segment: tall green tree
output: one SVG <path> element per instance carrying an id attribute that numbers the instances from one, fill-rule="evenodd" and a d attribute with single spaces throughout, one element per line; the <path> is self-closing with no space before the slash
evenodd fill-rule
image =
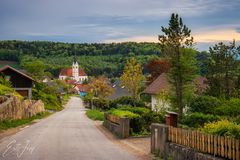
<path id="1" fill-rule="evenodd" d="M 43 79 L 45 68 L 45 66 L 43 62 L 39 60 L 37 60 L 30 62 L 25 62 L 27 63 L 23 64 L 24 69 L 29 73 L 36 79 L 40 80 Z"/>
<path id="2" fill-rule="evenodd" d="M 143 75 L 142 77 L 142 68 L 141 66 L 133 56 L 130 60 L 128 60 L 124 68 L 123 74 L 122 74 L 120 78 L 122 83 L 122 85 L 124 85 L 129 93 L 131 94 L 134 99 L 138 101 L 140 98 L 139 94 L 141 87 Z"/>
<path id="3" fill-rule="evenodd" d="M 192 47 L 193 42 L 193 38 L 191 35 L 191 30 L 187 26 L 183 24 L 182 18 L 177 15 L 179 14 L 172 14 L 169 23 L 169 27 L 162 27 L 161 29 L 164 34 L 163 35 L 159 35 L 159 39 L 162 50 L 166 57 L 170 59 L 171 65 L 171 69 L 169 73 L 169 80 L 173 88 L 174 92 L 175 100 L 173 101 L 178 110 L 179 116 L 181 117 L 183 113 L 183 109 L 185 105 L 184 102 L 184 96 L 189 94 L 187 94 L 189 90 L 187 90 L 188 86 L 191 85 L 194 78 L 196 74 L 195 55 L 195 51 L 192 49 L 185 49 Z"/>
<path id="4" fill-rule="evenodd" d="M 212 47 L 210 47 L 210 54 L 208 66 L 208 72 L 207 76 L 209 85 L 209 93 L 214 96 L 223 98 L 230 99 L 230 97 L 234 96 L 236 92 L 236 88 L 238 83 L 239 71 L 239 61 L 237 58 L 239 57 L 240 53 L 239 49 L 236 46 L 234 41 L 228 45 L 222 43 L 219 43 Z"/>

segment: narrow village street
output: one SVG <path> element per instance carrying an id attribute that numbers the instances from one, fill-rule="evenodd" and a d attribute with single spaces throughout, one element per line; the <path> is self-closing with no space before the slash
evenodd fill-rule
<path id="1" fill-rule="evenodd" d="M 98 130 L 93 121 L 92 121 L 85 116 L 85 110 L 81 99 L 76 97 L 72 97 L 68 103 L 63 111 L 56 113 L 48 118 L 44 119 L 37 123 L 26 128 L 14 135 L 10 137 L 3 139 L 0 144 L 0 160 L 13 160 L 17 159 L 22 160 L 135 160 L 135 157 L 118 146 L 110 141 L 103 133 Z"/>

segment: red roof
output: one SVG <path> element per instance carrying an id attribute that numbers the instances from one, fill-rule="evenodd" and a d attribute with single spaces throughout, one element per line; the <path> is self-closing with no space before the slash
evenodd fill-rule
<path id="1" fill-rule="evenodd" d="M 66 76 L 71 77 L 72 75 L 72 68 L 64 68 L 66 69 L 62 69 L 60 72 L 60 76 Z M 79 69 L 79 76 L 87 76 L 85 72 L 83 71 L 85 70 Z"/>
<path id="2" fill-rule="evenodd" d="M 73 85 L 77 83 L 77 81 L 75 80 L 65 80 L 66 83 L 69 84 Z"/>
<path id="3" fill-rule="evenodd" d="M 79 91 L 84 92 L 88 92 L 90 90 L 90 86 L 86 84 L 78 84 L 73 88 L 77 87 Z"/>
<path id="4" fill-rule="evenodd" d="M 152 82 L 144 91 L 145 93 L 154 94 L 158 94 L 162 91 L 166 91 L 170 89 L 170 83 L 168 82 L 167 75 L 168 74 L 165 73 L 161 74 L 161 75 L 157 77 L 157 79 Z M 204 77 L 198 76 L 200 77 L 197 77 L 194 81 L 195 87 L 196 85 L 197 93 L 200 94 L 202 93 L 207 89 L 208 85 L 206 83 L 207 79 Z"/>

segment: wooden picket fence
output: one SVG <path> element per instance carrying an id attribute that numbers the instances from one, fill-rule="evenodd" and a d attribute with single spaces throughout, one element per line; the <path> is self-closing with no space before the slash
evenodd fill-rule
<path id="1" fill-rule="evenodd" d="M 168 141 L 196 149 L 198 151 L 203 153 L 207 153 L 215 156 L 224 158 L 232 160 L 240 160 L 240 141 L 236 139 L 220 136 L 202 133 L 197 131 L 192 130 L 180 129 L 182 128 L 169 127 L 168 134 Z"/>

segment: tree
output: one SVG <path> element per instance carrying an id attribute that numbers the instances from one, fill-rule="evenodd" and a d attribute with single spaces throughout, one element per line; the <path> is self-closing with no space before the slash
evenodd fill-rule
<path id="1" fill-rule="evenodd" d="M 36 61 L 28 62 L 27 62 L 23 64 L 23 68 L 34 77 L 34 78 L 42 80 L 41 79 L 43 78 L 45 69 L 45 66 L 43 62 L 39 60 L 34 60 Z"/>
<path id="2" fill-rule="evenodd" d="M 172 86 L 173 86 L 175 98 L 174 103 L 176 105 L 180 117 L 182 116 L 184 105 L 185 107 L 184 100 L 184 96 L 189 85 L 191 85 L 194 78 L 196 74 L 195 56 L 196 52 L 192 49 L 185 49 L 192 46 L 193 42 L 193 38 L 191 35 L 191 30 L 187 26 L 183 24 L 182 19 L 176 14 L 172 14 L 169 23 L 169 27 L 162 27 L 161 29 L 164 35 L 159 35 L 159 39 L 161 48 L 166 57 L 170 58 L 171 68 L 169 74 L 169 80 Z"/>
<path id="3" fill-rule="evenodd" d="M 210 47 L 210 56 L 208 66 L 208 72 L 207 76 L 209 85 L 209 94 L 218 97 L 222 97 L 227 99 L 231 99 L 229 98 L 235 95 L 235 89 L 238 82 L 239 70 L 239 61 L 236 59 L 238 58 L 240 54 L 240 50 L 236 47 L 235 42 L 234 40 L 233 42 L 228 45 L 223 44 L 222 42 L 217 44 L 213 47 Z"/>
<path id="4" fill-rule="evenodd" d="M 92 79 L 89 84 L 90 88 L 90 92 L 96 97 L 100 98 L 104 98 L 113 94 L 114 93 L 114 89 L 111 86 L 109 81 L 107 77 L 103 76 L 98 76 L 100 77 L 94 78 Z"/>
<path id="5" fill-rule="evenodd" d="M 151 76 L 148 78 L 148 82 L 150 83 L 156 79 L 157 77 L 163 73 L 167 73 L 170 69 L 171 65 L 168 59 L 162 58 L 160 59 L 154 59 L 149 62 L 146 66 L 147 69 Z"/>
<path id="6" fill-rule="evenodd" d="M 134 99 L 138 101 L 140 98 L 139 93 L 141 88 L 142 78 L 143 78 L 142 73 L 142 68 L 140 64 L 138 63 L 136 59 L 132 57 L 130 60 L 128 60 L 124 68 L 123 74 L 122 74 L 120 78 L 123 86 L 125 86 L 127 90 L 132 96 Z"/>

